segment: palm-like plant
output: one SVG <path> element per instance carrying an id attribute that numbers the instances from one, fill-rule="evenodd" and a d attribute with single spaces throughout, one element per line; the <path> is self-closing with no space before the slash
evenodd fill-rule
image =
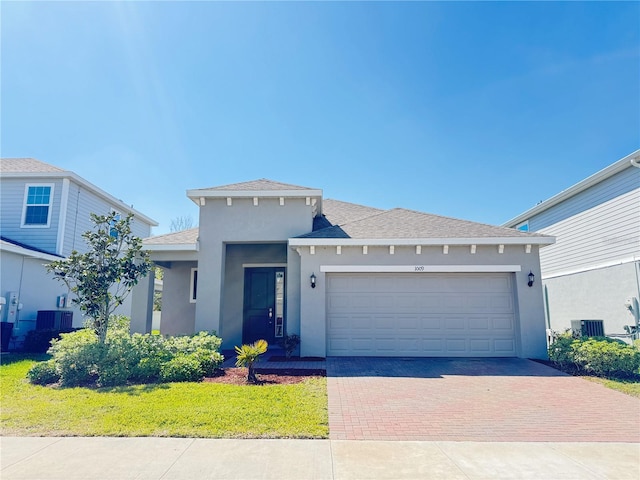
<path id="1" fill-rule="evenodd" d="M 255 374 L 254 365 L 260 355 L 264 354 L 267 350 L 268 344 L 266 340 L 261 339 L 249 345 L 245 344 L 240 347 L 236 346 L 235 350 L 237 354 L 236 366 L 241 367 L 246 366 L 248 369 L 248 374 L 247 381 L 251 383 L 257 383 L 258 380 Z"/>

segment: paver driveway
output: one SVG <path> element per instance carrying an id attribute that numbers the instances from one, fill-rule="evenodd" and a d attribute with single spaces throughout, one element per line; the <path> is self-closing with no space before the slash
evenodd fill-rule
<path id="1" fill-rule="evenodd" d="M 523 359 L 465 359 L 411 358 L 399 359 L 348 357 L 327 359 L 330 439 L 463 441 L 640 442 L 640 400 L 586 380 L 570 376 L 539 363 Z"/>

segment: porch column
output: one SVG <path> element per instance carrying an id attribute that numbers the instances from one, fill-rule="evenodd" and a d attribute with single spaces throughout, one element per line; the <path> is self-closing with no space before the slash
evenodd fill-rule
<path id="1" fill-rule="evenodd" d="M 222 336 L 221 327 L 221 315 L 222 307 L 221 298 L 223 285 L 224 259 L 224 244 L 221 242 L 200 242 L 200 256 L 198 264 L 198 276 L 197 295 L 195 315 L 195 332 L 206 331 L 215 331 L 218 336 Z"/>

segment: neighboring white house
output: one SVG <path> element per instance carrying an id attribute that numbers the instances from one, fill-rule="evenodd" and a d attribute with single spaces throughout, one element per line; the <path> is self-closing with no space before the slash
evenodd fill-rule
<path id="1" fill-rule="evenodd" d="M 161 333 L 188 334 L 204 330 L 218 332 L 226 349 L 262 338 L 273 344 L 288 333 L 301 335 L 301 356 L 488 356 L 546 358 L 546 339 L 542 291 L 540 281 L 539 248 L 554 243 L 553 237 L 402 209 L 382 210 L 324 198 L 321 190 L 263 180 L 188 191 L 187 195 L 199 206 L 199 228 L 145 239 L 144 244 L 157 264 L 164 268 Z"/>
<path id="2" fill-rule="evenodd" d="M 560 331 L 570 328 L 572 320 L 602 320 L 605 335 L 621 335 L 626 333 L 625 326 L 636 326 L 640 288 L 640 149 L 507 222 L 503 226 L 555 236 L 557 240 L 555 244 L 541 251 L 540 257 L 545 297 L 547 305 L 547 322 L 550 329 Z"/>
<path id="3" fill-rule="evenodd" d="M 104 214 L 115 211 L 125 215 L 133 212 L 132 232 L 139 237 L 148 237 L 156 222 L 73 173 L 34 159 L 26 158 L 0 159 L 0 256 L 1 270 L 0 297 L 5 299 L 0 314 L 0 320 L 14 323 L 13 334 L 19 337 L 34 328 L 38 310 L 70 310 L 68 289 L 46 272 L 45 265 L 50 261 L 68 256 L 73 249 L 83 253 L 87 248 L 82 234 L 93 227 L 89 213 Z M 136 288 L 141 293 L 130 296 L 118 312 L 132 317 L 137 329 L 144 329 L 152 323 L 146 304 L 148 297 L 147 291 L 154 281 L 146 278 Z M 74 311 L 73 326 L 81 326 L 83 322 L 80 312 Z"/>

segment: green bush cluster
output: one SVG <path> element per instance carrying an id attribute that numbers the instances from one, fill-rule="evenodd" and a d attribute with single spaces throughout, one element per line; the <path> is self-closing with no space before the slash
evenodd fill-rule
<path id="1" fill-rule="evenodd" d="M 623 342 L 605 337 L 588 337 L 576 338 L 570 333 L 565 333 L 557 336 L 554 342 L 549 346 L 549 357 L 560 369 L 573 373 L 584 373 L 604 377 L 628 377 L 638 375 L 640 368 L 640 350 L 636 347 Z"/>
<path id="2" fill-rule="evenodd" d="M 223 357 L 219 352 L 221 339 L 204 331 L 192 336 L 168 337 L 148 334 L 129 334 L 128 319 L 115 318 L 107 333 L 106 343 L 100 343 L 95 331 L 89 328 L 63 334 L 60 339 L 54 339 L 48 352 L 52 355 L 52 359 L 35 365 L 28 373 L 29 380 L 36 384 L 48 384 L 58 382 L 64 386 L 94 385 L 99 386 L 113 386 L 135 383 L 198 381 L 214 372 L 222 363 Z"/>

